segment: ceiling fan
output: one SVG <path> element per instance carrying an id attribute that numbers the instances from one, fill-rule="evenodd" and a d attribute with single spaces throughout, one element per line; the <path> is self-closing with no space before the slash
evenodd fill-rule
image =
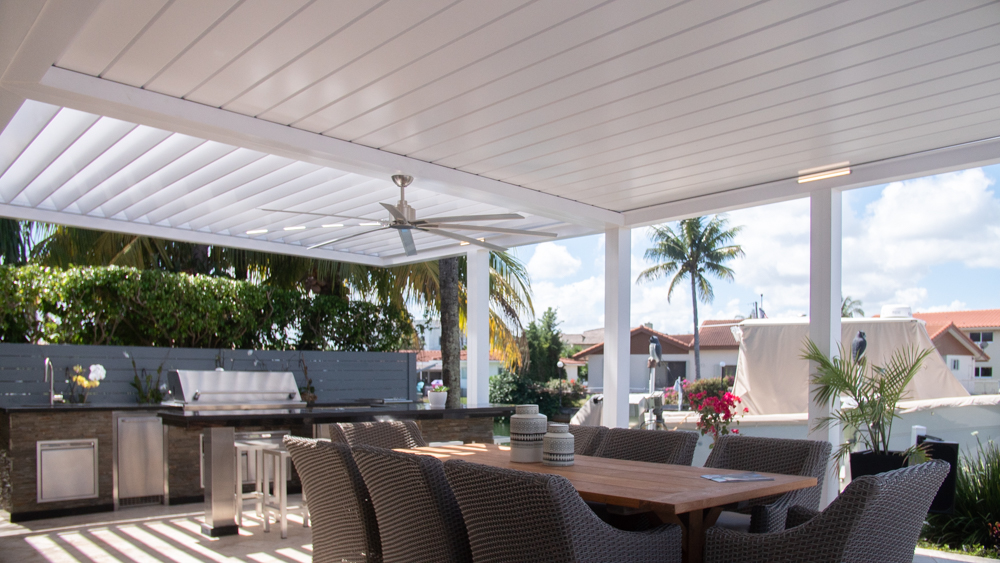
<path id="1" fill-rule="evenodd" d="M 363 232 L 318 243 L 307 248 L 314 249 L 388 229 L 395 229 L 399 235 L 406 256 L 416 256 L 418 252 L 413 240 L 412 231 L 416 230 L 497 251 L 506 251 L 505 247 L 500 246 L 452 232 L 450 230 L 488 232 L 506 234 L 537 236 L 555 238 L 556 233 L 462 224 L 466 222 L 491 221 L 525 219 L 519 213 L 433 217 L 417 220 L 416 210 L 405 201 L 405 188 L 412 183 L 413 177 L 406 175 L 393 175 L 392 180 L 400 189 L 400 199 L 396 205 L 379 202 L 391 215 L 391 219 L 378 221 L 379 228 L 371 229 Z M 288 213 L 298 213 L 374 221 L 369 219 L 330 214 L 326 215 L 317 213 L 282 211 Z"/>

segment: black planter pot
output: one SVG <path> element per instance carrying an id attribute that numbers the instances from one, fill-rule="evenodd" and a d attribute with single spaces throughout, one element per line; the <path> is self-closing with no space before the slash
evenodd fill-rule
<path id="1" fill-rule="evenodd" d="M 866 475 L 873 475 L 899 469 L 905 466 L 908 458 L 900 452 L 889 452 L 888 454 L 878 453 L 868 450 L 860 452 L 855 452 L 850 454 L 851 471 L 852 479 Z"/>

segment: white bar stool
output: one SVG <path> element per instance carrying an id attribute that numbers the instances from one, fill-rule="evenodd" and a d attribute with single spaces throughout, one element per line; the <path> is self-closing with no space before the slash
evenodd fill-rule
<path id="1" fill-rule="evenodd" d="M 235 442 L 236 452 L 236 489 L 235 493 L 236 513 L 236 524 L 242 528 L 243 523 L 242 518 L 245 500 L 254 499 L 256 506 L 256 514 L 261 517 L 263 508 L 262 498 L 263 484 L 263 462 L 262 455 L 263 447 L 258 444 L 247 442 Z M 242 459 L 242 455 L 245 451 L 247 455 L 249 473 L 250 466 L 254 468 L 255 486 L 251 492 L 243 493 L 243 487 L 244 477 Z"/>
<path id="2" fill-rule="evenodd" d="M 287 450 L 281 449 L 262 449 L 263 479 L 262 500 L 264 531 L 270 533 L 270 516 L 274 514 L 276 522 L 280 519 L 281 539 L 287 539 L 287 482 L 286 469 L 289 457 Z M 270 492 L 270 485 L 273 480 L 274 491 L 273 496 Z"/>

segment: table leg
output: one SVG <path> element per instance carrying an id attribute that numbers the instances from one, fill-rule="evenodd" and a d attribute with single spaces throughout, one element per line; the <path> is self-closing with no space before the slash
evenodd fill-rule
<path id="1" fill-rule="evenodd" d="M 680 526 L 682 530 L 682 554 L 684 563 L 702 563 L 704 559 L 704 552 L 705 530 L 715 524 L 721 512 L 721 508 L 711 508 L 702 510 L 697 510 L 679 515 L 671 513 L 657 513 L 657 517 L 665 523 L 675 524 Z"/>

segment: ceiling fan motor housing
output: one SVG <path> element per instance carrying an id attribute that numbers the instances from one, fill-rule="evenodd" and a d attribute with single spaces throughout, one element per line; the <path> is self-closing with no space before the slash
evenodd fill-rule
<path id="1" fill-rule="evenodd" d="M 416 220 L 416 213 L 415 209 L 408 205 L 405 200 L 400 200 L 397 205 L 397 209 L 404 215 L 406 223 L 411 223 Z"/>

